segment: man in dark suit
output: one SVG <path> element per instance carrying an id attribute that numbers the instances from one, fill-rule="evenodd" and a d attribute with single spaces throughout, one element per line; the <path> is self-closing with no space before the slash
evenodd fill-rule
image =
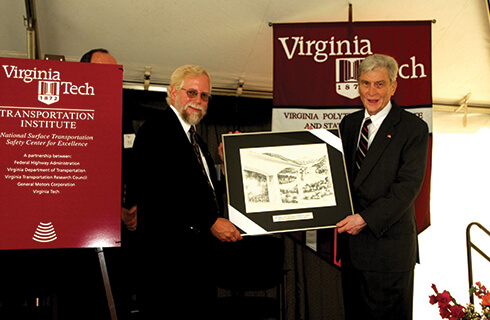
<path id="1" fill-rule="evenodd" d="M 405 320 L 412 319 L 413 289 L 414 268 L 418 257 L 418 249 L 414 202 L 421 188 L 425 172 L 428 147 L 428 128 L 424 121 L 399 107 L 391 98 L 396 92 L 398 65 L 392 57 L 376 54 L 366 58 L 360 65 L 358 80 L 360 97 L 365 109 L 346 116 L 340 124 L 340 128 L 355 214 L 348 216 L 337 224 L 338 232 L 342 234 L 342 278 L 346 319 L 388 319 Z M 366 138 L 364 155 L 357 154 L 359 140 L 363 141 L 360 129 L 367 118 L 372 122 L 363 133 Z"/>
<path id="2" fill-rule="evenodd" d="M 206 114 L 211 90 L 211 80 L 206 70 L 199 66 L 185 65 L 177 69 L 172 75 L 167 99 L 170 106 L 160 115 L 148 120 L 139 130 L 135 143 L 137 166 L 136 188 L 138 212 L 138 227 L 140 251 L 140 293 L 141 311 L 146 319 L 157 319 L 166 315 L 181 319 L 204 318 L 210 314 L 216 294 L 212 266 L 214 245 L 220 241 L 233 242 L 241 239 L 241 235 L 230 221 L 220 216 L 217 193 L 218 186 L 212 159 L 204 142 L 197 136 L 197 150 L 193 146 L 192 131 Z"/>

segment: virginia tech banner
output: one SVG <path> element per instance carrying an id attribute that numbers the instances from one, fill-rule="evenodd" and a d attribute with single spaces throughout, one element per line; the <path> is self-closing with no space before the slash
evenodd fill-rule
<path id="1" fill-rule="evenodd" d="M 409 22 L 310 23 L 274 24 L 274 70 L 272 131 L 282 131 L 304 129 L 308 128 L 336 130 L 344 116 L 363 107 L 358 95 L 357 75 L 358 65 L 366 56 L 377 53 L 393 56 L 399 64 L 398 83 L 397 90 L 393 98 L 397 103 L 426 121 L 432 133 L 431 38 L 431 21 L 416 21 Z M 430 146 L 428 165 L 425 181 L 421 192 L 416 202 L 418 231 L 422 233 L 430 224 L 430 212 L 429 208 L 430 196 L 431 153 Z M 330 245 L 331 234 L 319 234 L 315 238 L 315 249 L 330 257 L 335 255 L 335 245 Z"/>
<path id="2" fill-rule="evenodd" d="M 104 247 L 119 246 L 120 234 L 121 135 L 122 103 L 122 66 L 54 61 L 0 58 L 0 169 L 1 173 L 0 200 L 2 207 L 0 218 L 2 229 L 0 233 L 0 249 L 74 248 L 79 247 Z"/>

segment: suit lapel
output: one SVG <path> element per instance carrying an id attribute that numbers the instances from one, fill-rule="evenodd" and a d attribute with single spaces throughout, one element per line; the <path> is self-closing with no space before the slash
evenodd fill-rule
<path id="1" fill-rule="evenodd" d="M 179 144 L 185 145 L 184 141 L 190 142 L 186 132 L 184 130 L 178 117 L 173 110 L 169 107 L 165 110 L 164 120 L 165 119 L 166 120 L 166 124 L 164 125 L 168 126 L 168 131 L 172 132 L 172 138 L 177 139 Z"/>
<path id="2" fill-rule="evenodd" d="M 362 166 L 354 182 L 354 189 L 357 189 L 361 183 L 362 183 L 372 170 L 385 150 L 389 145 L 396 134 L 396 125 L 399 123 L 401 115 L 401 108 L 392 101 L 392 108 L 379 129 L 374 140 L 373 141 L 363 162 Z"/>

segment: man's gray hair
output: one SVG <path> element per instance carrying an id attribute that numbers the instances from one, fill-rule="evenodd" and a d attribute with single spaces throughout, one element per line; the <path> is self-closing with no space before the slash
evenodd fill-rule
<path id="1" fill-rule="evenodd" d="M 373 70 L 377 68 L 386 68 L 388 71 L 388 76 L 392 84 L 396 81 L 398 73 L 398 64 L 394 58 L 390 56 L 382 54 L 374 54 L 367 57 L 363 60 L 359 66 L 358 73 L 358 80 L 362 74 Z"/>

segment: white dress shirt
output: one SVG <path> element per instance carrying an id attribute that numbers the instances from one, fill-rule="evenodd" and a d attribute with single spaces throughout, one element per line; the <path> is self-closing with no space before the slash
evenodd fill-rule
<path id="1" fill-rule="evenodd" d="M 364 118 L 362 122 L 363 123 L 368 118 L 370 118 L 372 122 L 368 127 L 369 134 L 368 135 L 368 150 L 371 145 L 371 144 L 375 137 L 381 125 L 386 117 L 390 111 L 392 107 L 391 101 L 389 101 L 387 105 L 379 112 L 376 114 L 372 116 L 371 117 L 365 109 Z M 361 131 L 362 129 L 362 124 L 361 126 Z M 360 133 L 359 136 L 360 138 Z"/>

